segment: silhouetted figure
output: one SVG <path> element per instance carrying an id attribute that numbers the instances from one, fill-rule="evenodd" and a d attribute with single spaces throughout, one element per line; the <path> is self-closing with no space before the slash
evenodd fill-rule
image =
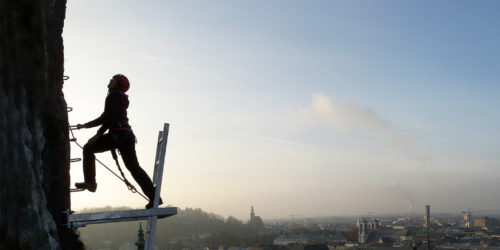
<path id="1" fill-rule="evenodd" d="M 148 175 L 140 166 L 136 155 L 135 146 L 136 138 L 128 122 L 127 111 L 129 105 L 128 96 L 124 93 L 129 90 L 130 84 L 127 78 L 124 75 L 118 74 L 113 76 L 108 85 L 109 90 L 105 102 L 104 112 L 95 120 L 82 124 L 77 124 L 77 129 L 95 127 L 101 125 L 95 136 L 89 139 L 83 148 L 83 169 L 85 182 L 75 183 L 76 188 L 85 189 L 95 193 L 97 186 L 95 175 L 95 156 L 94 154 L 116 149 L 120 151 L 123 161 L 135 180 L 140 186 L 145 195 L 149 198 L 149 202 L 145 208 L 150 208 L 153 206 L 155 191 L 154 185 Z M 162 204 L 161 197 L 159 204 Z M 108 129 L 109 133 L 105 133 Z"/>

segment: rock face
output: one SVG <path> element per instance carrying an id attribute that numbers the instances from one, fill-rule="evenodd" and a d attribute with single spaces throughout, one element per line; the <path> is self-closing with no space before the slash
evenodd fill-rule
<path id="1" fill-rule="evenodd" d="M 63 83 L 63 50 L 62 33 L 66 4 L 66 0 L 0 0 L 0 249 L 81 249 L 73 232 L 63 226 L 65 218 L 62 212 L 70 207 L 69 180 L 69 160 L 70 148 L 68 138 L 68 125 L 66 105 L 62 91 Z"/>

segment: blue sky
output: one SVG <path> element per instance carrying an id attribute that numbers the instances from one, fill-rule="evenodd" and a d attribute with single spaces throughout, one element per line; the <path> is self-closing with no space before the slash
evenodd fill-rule
<path id="1" fill-rule="evenodd" d="M 141 2 L 129 0 L 68 2 L 64 32 L 66 72 L 72 78 L 65 83 L 64 91 L 68 105 L 76 109 L 70 116 L 71 123 L 85 122 L 98 116 L 102 111 L 108 79 L 115 73 L 124 73 L 131 81 L 129 117 L 139 140 L 137 147 L 142 166 L 151 174 L 156 134 L 164 122 L 169 122 L 172 128 L 167 154 L 164 199 L 177 206 L 200 207 L 212 212 L 246 218 L 251 204 L 265 218 L 302 214 L 306 216 L 397 212 L 422 211 L 426 203 L 435 211 L 458 212 L 470 207 L 491 210 L 500 206 L 492 197 L 498 188 L 499 146 L 497 129 L 500 125 L 498 108 L 500 41 L 500 3 L 496 1 L 156 1 Z M 143 202 L 135 196 L 123 195 L 123 187 L 98 170 L 99 191 L 95 194 L 80 193 L 72 197 L 76 209 L 90 206 L 121 205 L 141 206 Z M 80 165 L 72 168 L 72 181 L 82 179 Z M 82 143 L 96 131 L 78 131 Z M 116 193 L 124 196 L 119 199 L 109 199 Z"/>

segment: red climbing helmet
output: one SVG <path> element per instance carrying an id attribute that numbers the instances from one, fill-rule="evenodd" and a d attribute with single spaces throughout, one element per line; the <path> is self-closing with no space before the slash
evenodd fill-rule
<path id="1" fill-rule="evenodd" d="M 130 88 L 130 84 L 128 78 L 121 74 L 117 74 L 113 76 L 114 80 L 115 78 L 121 86 L 122 91 L 125 92 Z"/>

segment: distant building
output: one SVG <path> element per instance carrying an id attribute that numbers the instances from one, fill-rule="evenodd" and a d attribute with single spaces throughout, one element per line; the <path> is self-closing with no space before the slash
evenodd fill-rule
<path id="1" fill-rule="evenodd" d="M 474 221 L 474 225 L 475 227 L 486 228 L 486 229 L 491 228 L 495 228 L 500 227 L 500 221 L 494 218 L 486 217 L 482 217 L 484 218 L 475 218 Z"/>
<path id="2" fill-rule="evenodd" d="M 411 230 L 407 229 L 402 229 L 404 230 L 401 230 L 397 233 L 395 233 L 396 238 L 398 236 L 399 236 L 399 240 L 402 241 L 412 241 L 413 239 L 413 234 Z"/>
<path id="3" fill-rule="evenodd" d="M 327 235 L 329 236 L 321 235 L 282 235 L 277 238 L 273 240 L 273 245 L 287 246 L 293 244 L 307 245 L 314 244 L 328 244 L 326 243 L 335 244 L 342 244 L 346 243 L 346 239 L 344 237 L 336 235 Z"/>
<path id="4" fill-rule="evenodd" d="M 430 228 L 431 223 L 430 212 L 430 205 L 426 205 L 425 207 L 424 226 L 426 228 Z"/>
<path id="5" fill-rule="evenodd" d="M 249 226 L 255 229 L 260 229 L 264 228 L 264 224 L 260 216 L 256 216 L 254 211 L 253 204 L 251 207 L 250 219 L 248 223 Z"/>
<path id="6" fill-rule="evenodd" d="M 356 224 L 358 228 L 358 242 L 363 244 L 367 242 L 367 240 L 370 235 L 370 233 L 374 232 L 380 227 L 380 223 L 379 220 L 375 219 L 358 218 L 358 220 Z"/>
<path id="7" fill-rule="evenodd" d="M 135 245 L 137 246 L 137 250 L 144 250 L 145 245 L 144 234 L 142 228 L 142 223 L 140 223 L 140 227 L 138 231 L 138 241 L 136 241 Z"/>

